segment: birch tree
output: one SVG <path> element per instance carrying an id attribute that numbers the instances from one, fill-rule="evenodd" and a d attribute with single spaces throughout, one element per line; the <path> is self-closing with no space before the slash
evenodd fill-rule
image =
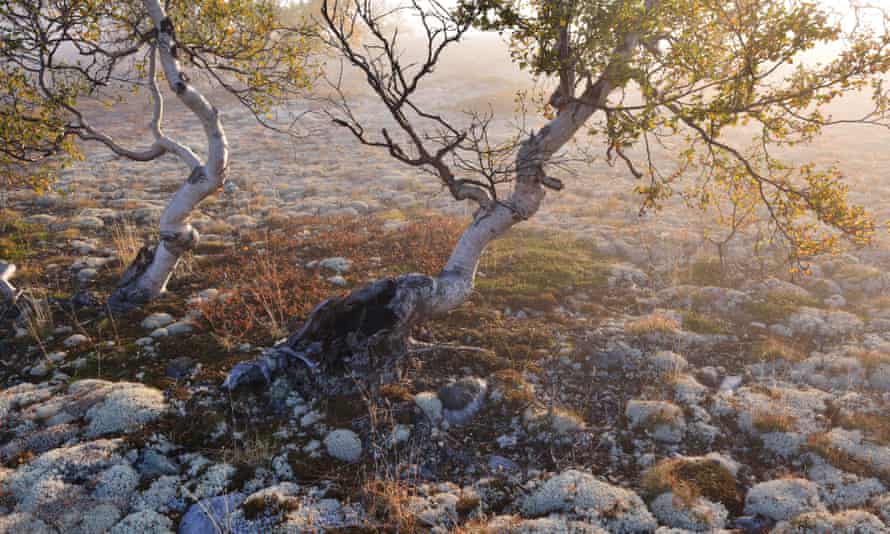
<path id="1" fill-rule="evenodd" d="M 692 179 L 685 194 L 706 203 L 720 194 L 722 184 L 748 184 L 777 232 L 794 252 L 791 262 L 833 248 L 844 238 L 864 243 L 875 230 L 864 209 L 848 203 L 841 171 L 787 163 L 772 154 L 775 148 L 809 141 L 834 124 L 851 122 L 886 127 L 888 99 L 880 77 L 890 69 L 890 36 L 883 11 L 865 6 L 837 16 L 818 3 L 799 0 L 464 0 L 452 8 L 431 0 L 413 0 L 405 5 L 380 7 L 367 0 L 324 0 L 322 14 L 326 40 L 366 82 L 372 94 L 384 105 L 391 126 L 373 132 L 353 113 L 344 97 L 331 110 L 333 121 L 364 145 L 377 147 L 442 184 L 457 202 L 471 202 L 478 209 L 439 274 L 408 274 L 376 281 L 346 296 L 324 301 L 312 312 L 300 330 L 256 360 L 236 365 L 226 381 L 226 387 L 271 380 L 283 373 L 327 391 L 349 386 L 332 375 L 383 372 L 393 355 L 404 354 L 412 328 L 460 306 L 472 292 L 480 257 L 488 245 L 515 225 L 534 217 L 547 196 L 565 187 L 549 170 L 570 141 L 599 142 L 608 160 L 624 165 L 636 180 L 642 208 L 658 208 L 679 186 L 681 177 Z M 527 74 L 553 90 L 541 103 L 547 121 L 515 143 L 493 145 L 488 142 L 489 118 L 473 115 L 461 124 L 448 119 L 419 98 L 441 58 L 459 45 L 470 29 L 501 31 L 509 41 L 512 57 Z M 824 110 L 837 99 L 854 91 L 870 91 L 873 107 L 866 116 L 834 118 Z M 386 23 L 393 15 L 421 29 L 423 45 L 404 53 L 398 25 Z M 673 160 L 653 157 L 653 148 L 668 138 L 681 146 Z M 735 145 L 729 131 L 744 124 L 755 132 L 752 144 Z M 820 46 L 838 50 L 828 63 L 809 62 L 805 54 Z"/>
<path id="2" fill-rule="evenodd" d="M 312 74 L 309 56 L 312 46 L 305 28 L 285 27 L 279 23 L 280 5 L 269 0 L 192 1 L 126 0 L 13 0 L 0 4 L 0 174 L 5 187 L 28 186 L 42 191 L 51 185 L 52 174 L 66 159 L 82 157 L 76 141 L 99 143 L 119 157 L 137 162 L 150 162 L 168 154 L 177 157 L 187 169 L 187 176 L 161 215 L 158 241 L 144 246 L 125 272 L 108 305 L 115 313 L 137 307 L 162 294 L 181 256 L 197 244 L 199 234 L 188 222 L 190 213 L 202 200 L 222 186 L 228 173 L 229 149 L 219 109 L 211 103 L 209 93 L 191 80 L 200 76 L 205 87 L 231 94 L 266 126 L 278 128 L 266 115 L 274 104 L 306 87 Z M 144 146 L 128 146 L 94 124 L 87 111 L 89 104 L 102 104 L 115 113 L 114 103 L 136 92 L 147 95 L 146 115 L 151 117 Z M 165 131 L 165 98 L 173 95 L 199 121 L 207 142 L 201 152 Z M 8 266 L 2 277 L 4 293 L 16 294 L 9 281 L 15 266 Z"/>

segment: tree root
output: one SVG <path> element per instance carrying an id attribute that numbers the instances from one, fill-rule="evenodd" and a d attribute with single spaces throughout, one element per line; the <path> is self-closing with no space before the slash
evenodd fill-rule
<path id="1" fill-rule="evenodd" d="M 138 283 L 141 278 L 153 261 L 157 249 L 156 245 L 144 245 L 139 251 L 133 261 L 124 272 L 115 290 L 109 298 L 107 304 L 109 311 L 113 314 L 122 314 L 142 306 L 150 300 L 151 296 L 147 290 L 140 287 Z"/>
<path id="2" fill-rule="evenodd" d="M 411 327 L 424 317 L 426 308 L 424 297 L 436 283 L 431 277 L 413 274 L 376 281 L 344 297 L 329 299 L 318 305 L 310 314 L 301 329 L 293 334 L 284 342 L 267 350 L 256 360 L 236 364 L 222 386 L 230 391 L 251 384 L 270 383 L 281 374 L 287 374 L 296 387 L 310 394 L 336 395 L 355 390 L 357 378 L 389 381 L 399 374 L 398 363 L 408 352 L 408 334 Z"/>

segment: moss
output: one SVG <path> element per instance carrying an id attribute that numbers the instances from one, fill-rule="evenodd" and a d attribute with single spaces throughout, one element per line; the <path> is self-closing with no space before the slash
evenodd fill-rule
<path id="1" fill-rule="evenodd" d="M 43 225 L 25 223 L 10 211 L 0 211 L 0 258 L 12 263 L 19 263 L 36 254 L 35 247 L 37 242 L 48 240 L 48 233 Z"/>
<path id="2" fill-rule="evenodd" d="M 502 392 L 503 396 L 503 401 L 507 406 L 516 411 L 522 410 L 533 403 L 535 399 L 532 388 L 526 382 L 520 373 L 512 369 L 500 370 L 492 376 L 498 390 Z"/>
<path id="3" fill-rule="evenodd" d="M 727 324 L 721 321 L 712 318 L 694 311 L 688 311 L 683 313 L 682 318 L 682 327 L 686 330 L 702 334 L 725 334 L 729 332 L 729 328 Z"/>
<path id="4" fill-rule="evenodd" d="M 725 282 L 725 274 L 718 258 L 703 258 L 692 262 L 678 272 L 678 282 L 681 284 L 690 284 L 704 286 L 722 286 Z"/>
<path id="5" fill-rule="evenodd" d="M 819 302 L 815 298 L 802 295 L 793 292 L 780 290 L 768 293 L 763 299 L 750 302 L 747 306 L 746 310 L 753 320 L 764 323 L 769 324 L 780 322 L 802 307 L 819 307 Z"/>
<path id="6" fill-rule="evenodd" d="M 297 510 L 300 504 L 299 499 L 291 498 L 283 498 L 278 495 L 270 494 L 272 495 L 263 495 L 249 498 L 243 503 L 242 508 L 245 518 L 252 520 L 264 517 L 272 517 L 282 513 Z"/>
<path id="7" fill-rule="evenodd" d="M 796 420 L 793 416 L 786 414 L 780 414 L 769 412 L 757 412 L 752 419 L 752 425 L 754 429 L 761 433 L 784 432 L 789 432 L 793 430 Z"/>
<path id="8" fill-rule="evenodd" d="M 711 501 L 720 503 L 733 513 L 740 513 L 742 509 L 743 499 L 733 474 L 717 460 L 700 458 L 697 459 L 676 458 L 663 460 L 645 472 L 641 480 L 642 490 L 647 499 L 653 499 L 659 495 L 669 491 L 690 504 L 698 497 L 703 497 Z"/>
<path id="9" fill-rule="evenodd" d="M 867 375 L 872 375 L 881 365 L 890 365 L 890 354 L 882 353 L 877 351 L 859 350 L 852 355 L 859 360 L 865 370 Z"/>
<path id="10" fill-rule="evenodd" d="M 806 444 L 806 448 L 822 457 L 830 464 L 839 469 L 865 477 L 870 477 L 874 475 L 873 470 L 871 467 L 854 456 L 833 444 L 827 433 L 817 433 L 809 436 Z"/>
<path id="11" fill-rule="evenodd" d="M 751 356 L 755 360 L 759 361 L 774 362 L 779 360 L 783 360 L 790 363 L 795 363 L 806 359 L 806 353 L 785 341 L 773 337 L 769 337 L 755 343 L 752 348 Z"/>
<path id="12" fill-rule="evenodd" d="M 890 445 L 890 417 L 884 414 L 863 413 L 855 412 L 840 417 L 839 423 L 843 428 L 862 431 L 864 436 L 874 442 L 881 445 Z"/>
<path id="13" fill-rule="evenodd" d="M 481 499 L 476 495 L 461 495 L 455 505 L 455 510 L 460 518 L 465 519 L 475 510 L 481 505 Z"/>
<path id="14" fill-rule="evenodd" d="M 498 307 L 508 306 L 514 309 L 550 310 L 558 305 L 560 296 L 568 292 L 587 291 L 600 291 L 607 286 L 607 261 L 591 244 L 568 237 L 526 230 L 516 230 L 493 243 L 482 259 L 476 286 L 484 300 Z"/>

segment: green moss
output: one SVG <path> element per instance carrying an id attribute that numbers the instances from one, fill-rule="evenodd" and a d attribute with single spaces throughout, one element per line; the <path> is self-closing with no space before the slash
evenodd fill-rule
<path id="1" fill-rule="evenodd" d="M 568 237 L 531 231 L 515 231 L 493 243 L 483 258 L 476 287 L 484 299 L 498 306 L 547 310 L 556 307 L 560 295 L 567 292 L 600 290 L 607 285 L 607 262 L 590 244 Z"/>
<path id="2" fill-rule="evenodd" d="M 775 291 L 768 294 L 764 299 L 751 302 L 747 307 L 747 311 L 753 320 L 769 324 L 780 322 L 802 307 L 816 307 L 820 304 L 816 299 L 791 292 L 785 291 Z"/>
<path id="3" fill-rule="evenodd" d="M 34 248 L 39 241 L 45 241 L 49 238 L 46 229 L 41 225 L 25 223 L 5 212 L 0 215 L 0 258 L 12 263 L 21 262 L 35 254 Z"/>
<path id="4" fill-rule="evenodd" d="M 703 286 L 723 286 L 726 281 L 726 277 L 722 266 L 717 258 L 707 258 L 694 261 L 683 268 L 678 273 L 679 283 Z"/>
<path id="5" fill-rule="evenodd" d="M 682 320 L 682 327 L 686 330 L 702 334 L 725 334 L 729 332 L 728 325 L 721 321 L 709 317 L 694 311 L 688 311 L 683 313 Z"/>

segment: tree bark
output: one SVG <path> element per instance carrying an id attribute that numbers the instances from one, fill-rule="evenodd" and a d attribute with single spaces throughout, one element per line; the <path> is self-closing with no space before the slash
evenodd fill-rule
<path id="1" fill-rule="evenodd" d="M 229 154 L 228 144 L 217 109 L 189 82 L 175 56 L 175 34 L 172 23 L 158 0 L 144 0 L 144 5 L 157 29 L 157 51 L 164 74 L 170 88 L 187 108 L 200 120 L 208 141 L 207 159 L 204 163 L 187 147 L 163 135 L 160 129 L 163 101 L 157 87 L 153 55 L 151 81 L 155 104 L 155 114 L 152 126 L 159 145 L 167 151 L 175 153 L 189 165 L 191 172 L 164 211 L 160 220 L 160 239 L 157 244 L 145 246 L 125 272 L 117 288 L 110 298 L 108 305 L 113 313 L 125 312 L 153 299 L 165 292 L 168 281 L 183 254 L 197 245 L 199 234 L 188 222 L 189 215 L 202 200 L 221 187 L 225 181 Z"/>
<path id="2" fill-rule="evenodd" d="M 19 293 L 10 281 L 16 271 L 16 266 L 12 264 L 8 264 L 0 260 L 0 296 L 10 303 L 14 303 L 17 298 Z"/>
<path id="3" fill-rule="evenodd" d="M 612 59 L 595 82 L 589 83 L 580 97 L 574 97 L 574 87 L 561 86 L 557 115 L 536 134 L 532 133 L 521 145 L 516 156 L 516 172 L 514 189 L 506 201 L 482 203 L 473 221 L 461 236 L 443 270 L 436 276 L 409 274 L 377 281 L 344 297 L 326 300 L 312 312 L 301 330 L 292 335 L 283 343 L 268 350 L 257 360 L 236 365 L 222 386 L 231 389 L 251 383 L 269 382 L 278 374 L 286 372 L 299 381 L 298 386 L 310 389 L 309 393 L 336 394 L 353 385 L 356 375 L 387 374 L 403 351 L 411 329 L 418 324 L 454 309 L 466 301 L 473 289 L 479 261 L 485 248 L 514 225 L 535 215 L 545 196 L 545 186 L 560 182 L 546 176 L 545 166 L 557 152 L 565 146 L 596 111 L 604 109 L 609 95 L 625 78 L 624 70 L 640 40 L 640 33 L 629 32 L 614 51 Z M 646 0 L 647 9 L 652 7 L 656 0 Z"/>
<path id="4" fill-rule="evenodd" d="M 268 350 L 258 359 L 236 365 L 223 385 L 231 390 L 246 384 L 272 381 L 278 374 L 287 373 L 309 394 L 340 394 L 354 386 L 355 376 L 388 376 L 395 372 L 396 361 L 405 351 L 408 335 L 414 326 L 452 310 L 466 301 L 473 289 L 479 261 L 488 244 L 519 222 L 530 218 L 537 212 L 544 197 L 544 164 L 570 140 L 596 109 L 596 104 L 577 101 L 565 106 L 547 126 L 524 141 L 517 155 L 517 173 L 514 189 L 507 200 L 491 204 L 479 212 L 461 236 L 443 270 L 436 276 L 409 274 L 376 281 L 344 297 L 326 300 L 313 310 L 302 328 L 282 343 Z"/>

